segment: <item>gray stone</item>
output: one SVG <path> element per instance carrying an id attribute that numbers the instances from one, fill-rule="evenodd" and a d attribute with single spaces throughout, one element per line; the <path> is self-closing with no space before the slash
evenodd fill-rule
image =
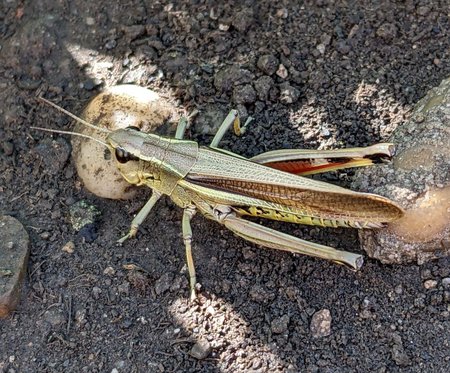
<path id="1" fill-rule="evenodd" d="M 447 289 L 450 288 L 450 278 L 448 277 L 444 278 L 442 280 L 442 286 Z"/>
<path id="2" fill-rule="evenodd" d="M 433 289 L 437 287 L 437 283 L 439 283 L 435 280 L 426 280 L 423 285 L 424 285 L 424 288 L 428 290 L 431 289 Z"/>
<path id="3" fill-rule="evenodd" d="M 207 341 L 199 341 L 193 345 L 189 353 L 190 355 L 199 360 L 205 359 L 210 353 L 212 349 L 210 343 Z"/>
<path id="4" fill-rule="evenodd" d="M 286 104 L 291 104 L 297 102 L 300 96 L 300 92 L 297 88 L 293 87 L 287 82 L 285 83 L 280 84 L 280 101 Z"/>
<path id="5" fill-rule="evenodd" d="M 352 189 L 379 194 L 394 200 L 406 210 L 404 217 L 388 225 L 387 229 L 371 230 L 360 230 L 360 238 L 362 247 L 370 257 L 378 259 L 384 263 L 403 263 L 416 262 L 420 264 L 450 255 L 450 85 L 450 79 L 446 79 L 438 87 L 433 89 L 421 100 L 416 105 L 409 121 L 398 127 L 389 142 L 396 144 L 397 153 L 392 162 L 384 165 L 362 169 L 357 173 Z"/>
<path id="6" fill-rule="evenodd" d="M 0 219 L 0 318 L 6 317 L 16 308 L 20 298 L 20 292 L 27 268 L 29 253 L 29 238 L 28 234 L 20 222 L 11 216 L 1 216 Z"/>
<path id="7" fill-rule="evenodd" d="M 327 309 L 322 309 L 314 314 L 311 321 L 310 326 L 310 330 L 314 338 L 319 338 L 327 336 L 331 334 L 331 322 L 332 320 L 330 311 Z"/>

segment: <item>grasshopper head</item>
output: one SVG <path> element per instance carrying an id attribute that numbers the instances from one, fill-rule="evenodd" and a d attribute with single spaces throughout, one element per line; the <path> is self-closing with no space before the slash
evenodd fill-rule
<path id="1" fill-rule="evenodd" d="M 109 134 L 106 139 L 106 143 L 116 161 L 116 165 L 119 171 L 126 180 L 130 183 L 138 185 L 144 184 L 150 187 L 155 179 L 159 179 L 159 174 L 160 166 L 164 157 L 164 145 L 160 143 L 165 141 L 160 137 L 156 135 L 140 132 L 138 128 L 134 127 L 128 127 L 123 129 L 119 129 Z"/>
<path id="2" fill-rule="evenodd" d="M 144 139 L 143 135 L 137 128 L 131 127 L 117 130 L 108 134 L 106 138 L 106 143 L 116 163 L 118 170 L 127 181 L 132 184 L 141 184 L 141 178 L 139 175 L 139 159 Z"/>

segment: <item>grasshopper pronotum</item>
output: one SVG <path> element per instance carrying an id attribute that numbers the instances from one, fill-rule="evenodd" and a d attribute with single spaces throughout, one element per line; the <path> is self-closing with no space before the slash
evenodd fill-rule
<path id="1" fill-rule="evenodd" d="M 376 159 L 393 156 L 393 145 L 384 143 L 368 147 L 326 151 L 295 150 L 280 150 L 268 152 L 249 159 L 219 148 L 218 144 L 229 127 L 233 126 L 237 135 L 241 129 L 237 113 L 234 109 L 226 118 L 209 146 L 201 146 L 196 142 L 183 139 L 187 122 L 180 121 L 174 139 L 141 132 L 132 127 L 110 131 L 88 123 L 47 100 L 42 100 L 83 124 L 108 133 L 105 142 L 92 138 L 101 143 L 111 151 L 121 174 L 130 184 L 149 186 L 153 192 L 150 198 L 133 220 L 128 234 L 117 242 L 123 243 L 127 239 L 136 235 L 138 228 L 163 194 L 168 195 L 174 203 L 183 208 L 182 229 L 189 274 L 191 299 L 195 298 L 196 277 L 191 248 L 192 236 L 191 219 L 198 210 L 208 218 L 216 221 L 247 240 L 266 247 L 328 259 L 359 270 L 363 262 L 362 256 L 303 240 L 241 218 L 245 216 L 253 216 L 289 222 L 330 227 L 379 228 L 385 223 L 395 220 L 402 216 L 403 210 L 387 198 L 372 194 L 356 192 L 337 186 L 303 177 L 303 175 L 351 167 L 365 166 L 373 163 Z M 78 135 L 74 133 L 34 127 L 41 130 Z"/>

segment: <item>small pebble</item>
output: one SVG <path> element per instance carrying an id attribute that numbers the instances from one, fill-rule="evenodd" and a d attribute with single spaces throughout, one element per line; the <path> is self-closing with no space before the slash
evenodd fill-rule
<path id="1" fill-rule="evenodd" d="M 322 128 L 321 131 L 321 135 L 325 137 L 326 137 L 330 136 L 330 132 L 329 129 L 325 128 Z"/>
<path id="2" fill-rule="evenodd" d="M 89 79 L 85 81 L 82 84 L 84 89 L 87 89 L 85 90 L 90 91 L 94 89 L 96 85 L 95 84 L 93 80 Z"/>
<path id="3" fill-rule="evenodd" d="M 117 361 L 115 364 L 115 367 L 118 369 L 122 369 L 126 367 L 126 362 L 123 360 L 119 360 L 121 361 Z"/>
<path id="4" fill-rule="evenodd" d="M 230 25 L 228 24 L 223 23 L 219 23 L 219 26 L 218 27 L 220 31 L 228 31 L 230 27 Z"/>
<path id="5" fill-rule="evenodd" d="M 316 48 L 317 48 L 317 50 L 321 53 L 319 54 L 324 54 L 326 49 L 326 46 L 325 45 L 321 43 L 322 44 L 318 44 Z"/>
<path id="6" fill-rule="evenodd" d="M 107 43 L 106 41 L 105 48 L 108 50 L 114 49 L 117 45 L 117 44 L 116 40 L 112 39 L 114 40 L 109 40 Z"/>
<path id="7" fill-rule="evenodd" d="M 212 349 L 210 343 L 207 341 L 198 341 L 198 342 L 194 344 L 189 352 L 190 355 L 195 358 L 199 360 L 205 359 L 210 353 Z"/>
<path id="8" fill-rule="evenodd" d="M 102 292 L 102 290 L 98 287 L 93 287 L 92 290 L 92 292 L 94 299 L 99 299 L 99 297 Z"/>
<path id="9" fill-rule="evenodd" d="M 249 293 L 250 299 L 253 301 L 263 303 L 263 302 L 267 302 L 270 298 L 270 297 L 266 289 L 262 286 L 258 284 L 255 284 L 250 288 Z"/>
<path id="10" fill-rule="evenodd" d="M 277 71 L 276 70 L 276 75 L 283 79 L 286 79 L 288 76 L 288 71 L 284 65 L 282 64 L 280 64 Z"/>
<path id="11" fill-rule="evenodd" d="M 442 281 L 442 286 L 447 289 L 450 288 L 450 277 L 445 277 L 447 278 L 443 278 Z"/>
<path id="12" fill-rule="evenodd" d="M 421 278 L 425 280 L 431 278 L 432 274 L 430 269 L 423 269 L 421 272 Z"/>
<path id="13" fill-rule="evenodd" d="M 249 70 L 243 69 L 233 65 L 217 72 L 214 79 L 214 85 L 219 92 L 225 92 L 230 91 L 233 86 L 240 85 L 252 82 L 254 77 L 252 73 Z"/>
<path id="14" fill-rule="evenodd" d="M 80 309 L 75 312 L 75 321 L 78 325 L 79 326 L 86 324 L 87 320 L 86 315 L 87 317 L 87 312 L 86 308 L 82 308 L 84 309 Z"/>
<path id="15" fill-rule="evenodd" d="M 63 246 L 61 250 L 70 254 L 74 253 L 75 245 L 73 241 L 69 241 Z"/>
<path id="16" fill-rule="evenodd" d="M 42 232 L 40 235 L 40 237 L 44 240 L 48 240 L 50 237 L 51 236 L 49 232 Z"/>
<path id="17" fill-rule="evenodd" d="M 403 292 L 403 288 L 401 284 L 400 284 L 396 286 L 394 290 L 396 294 L 401 295 Z"/>
<path id="18" fill-rule="evenodd" d="M 326 46 L 330 44 L 331 42 L 331 36 L 328 34 L 324 34 L 322 35 L 321 35 L 320 39 L 322 44 Z"/>
<path id="19" fill-rule="evenodd" d="M 213 316 L 214 316 L 214 315 L 216 312 L 215 308 L 212 306 L 208 306 L 206 309 L 206 314 Z"/>
<path id="20" fill-rule="evenodd" d="M 388 41 L 389 41 L 396 38 L 397 36 L 397 32 L 398 32 L 397 28 L 394 24 L 388 23 L 384 23 L 378 28 L 376 32 L 377 36 L 378 36 Z"/>
<path id="21" fill-rule="evenodd" d="M 300 91 L 294 87 L 292 87 L 288 82 L 280 84 L 280 101 L 286 104 L 291 104 L 297 102 L 300 96 Z"/>
<path id="22" fill-rule="evenodd" d="M 331 334 L 331 322 L 332 320 L 330 311 L 327 309 L 322 309 L 314 314 L 311 321 L 310 326 L 310 330 L 312 334 L 313 338 L 318 338 L 327 336 Z"/>
<path id="23" fill-rule="evenodd" d="M 81 228 L 77 235 L 79 237 L 83 240 L 88 243 L 94 242 L 97 238 L 98 237 L 97 228 L 95 224 L 87 224 Z"/>
<path id="24" fill-rule="evenodd" d="M 351 48 L 349 44 L 345 41 L 338 41 L 336 47 L 337 51 L 341 53 L 342 54 L 347 54 L 350 52 Z"/>
<path id="25" fill-rule="evenodd" d="M 66 164 L 70 157 L 71 147 L 69 143 L 63 137 L 59 137 L 55 140 L 50 138 L 46 138 L 39 142 L 38 146 L 35 146 L 34 150 L 42 159 L 46 167 L 45 171 L 53 175 L 57 175 L 61 174 Z"/>
<path id="26" fill-rule="evenodd" d="M 447 304 L 449 303 L 450 303 L 450 295 L 450 291 L 444 291 L 443 298 L 445 303 L 446 302 Z M 449 312 L 450 310 L 450 304 L 449 305 L 447 305 L 447 307 Z"/>
<path id="27" fill-rule="evenodd" d="M 279 18 L 286 19 L 288 17 L 289 13 L 287 8 L 281 8 L 276 11 L 276 16 Z"/>
<path id="28" fill-rule="evenodd" d="M 437 283 L 439 283 L 435 280 L 426 280 L 424 283 L 424 288 L 427 289 L 433 289 L 437 287 Z"/>
<path id="29" fill-rule="evenodd" d="M 109 266 L 104 269 L 103 274 L 110 276 L 113 276 L 115 273 L 115 269 L 113 267 Z"/>
<path id="30" fill-rule="evenodd" d="M 128 40 L 131 41 L 135 40 L 144 35 L 146 31 L 144 25 L 130 25 L 132 26 L 127 26 L 123 28 Z"/>

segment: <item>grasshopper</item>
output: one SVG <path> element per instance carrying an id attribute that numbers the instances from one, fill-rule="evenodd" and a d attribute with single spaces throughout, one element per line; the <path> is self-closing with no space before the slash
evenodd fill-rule
<path id="1" fill-rule="evenodd" d="M 138 229 L 162 195 L 168 195 L 175 204 L 183 209 L 182 227 L 189 277 L 191 300 L 196 298 L 196 276 L 192 252 L 192 237 L 191 220 L 198 211 L 206 217 L 223 225 L 237 235 L 249 241 L 265 247 L 327 259 L 357 270 L 363 265 L 363 256 L 303 240 L 261 225 L 243 218 L 249 216 L 303 224 L 333 227 L 378 228 L 403 216 L 403 210 L 397 204 L 382 196 L 352 191 L 332 184 L 303 177 L 311 174 L 351 167 L 367 166 L 379 160 L 392 157 L 394 152 L 393 144 L 383 143 L 364 148 L 355 148 L 327 151 L 316 151 L 295 149 L 270 151 L 249 159 L 219 148 L 219 143 L 231 125 L 237 135 L 242 134 L 248 123 L 241 127 L 237 111 L 233 110 L 224 120 L 209 146 L 200 146 L 197 142 L 183 139 L 188 123 L 186 119 L 180 121 L 174 138 L 163 137 L 149 133 L 144 133 L 133 127 L 111 131 L 90 124 L 43 98 L 42 100 L 85 125 L 107 133 L 105 142 L 92 137 L 110 150 L 123 177 L 131 184 L 152 188 L 152 194 L 148 201 L 133 219 L 128 233 L 117 242 L 121 243 L 137 234 Z M 66 131 L 60 131 L 34 127 L 52 132 L 76 134 Z"/>

